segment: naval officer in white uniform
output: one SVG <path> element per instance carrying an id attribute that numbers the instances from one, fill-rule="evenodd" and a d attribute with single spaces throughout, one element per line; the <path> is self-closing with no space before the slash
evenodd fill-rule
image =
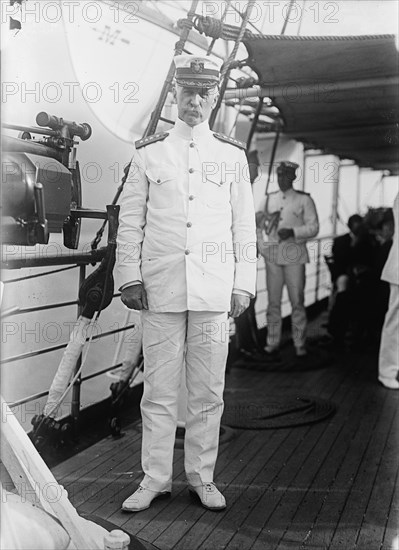
<path id="1" fill-rule="evenodd" d="M 305 265 L 309 260 L 309 256 L 306 246 L 306 240 L 315 237 L 319 230 L 318 216 L 314 202 L 307 192 L 293 190 L 293 182 L 296 177 L 297 163 L 285 161 L 280 163 L 277 169 L 278 183 L 280 190 L 266 196 L 257 214 L 257 226 L 258 248 L 266 263 L 267 291 L 268 300 L 267 311 L 267 343 L 265 351 L 272 356 L 279 350 L 281 336 L 281 301 L 283 288 L 286 284 L 290 302 L 292 307 L 292 335 L 297 357 L 306 356 L 306 328 L 307 322 L 304 301 L 305 275 Z"/>
<path id="2" fill-rule="evenodd" d="M 122 301 L 129 308 L 142 310 L 144 367 L 144 390 L 141 406 L 143 425 L 142 448 L 142 467 L 145 475 L 138 488 L 122 505 L 123 510 L 135 512 L 148 508 L 154 498 L 170 494 L 172 484 L 172 465 L 177 417 L 177 408 L 181 369 L 185 367 L 188 396 L 185 441 L 185 471 L 190 491 L 201 500 L 202 505 L 211 510 L 220 510 L 226 506 L 225 500 L 212 481 L 217 456 L 220 421 L 223 409 L 224 379 L 229 337 L 228 311 L 235 318 L 246 309 L 255 293 L 256 273 L 256 232 L 253 200 L 245 154 L 241 142 L 210 131 L 208 123 L 209 115 L 217 100 L 220 66 L 208 57 L 183 55 L 175 57 L 176 73 L 175 97 L 177 104 L 178 118 L 172 131 L 137 141 L 131 165 L 122 196 L 118 236 L 117 279 Z"/>

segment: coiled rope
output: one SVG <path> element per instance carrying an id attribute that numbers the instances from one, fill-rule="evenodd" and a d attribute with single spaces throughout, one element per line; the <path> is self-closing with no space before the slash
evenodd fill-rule
<path id="1" fill-rule="evenodd" d="M 186 19 L 182 19 L 178 20 L 177 24 L 179 28 L 185 27 L 190 29 L 194 28 L 201 34 L 205 34 L 205 36 L 217 39 L 221 38 L 224 40 L 236 40 L 239 34 L 240 30 L 239 28 L 225 23 L 219 19 L 216 19 L 209 16 L 202 16 L 198 14 L 194 16 L 193 21 Z M 250 38 L 254 36 L 252 32 L 246 30 L 244 34 L 245 38 Z"/>

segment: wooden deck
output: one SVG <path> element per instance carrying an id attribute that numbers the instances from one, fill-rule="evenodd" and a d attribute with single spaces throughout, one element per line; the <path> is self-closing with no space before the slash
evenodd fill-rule
<path id="1" fill-rule="evenodd" d="M 136 487 L 142 476 L 140 465 L 140 423 L 136 422 L 124 428 L 126 436 L 114 441 L 110 436 L 53 468 L 54 475 L 68 491 L 71 500 L 81 514 L 90 514 L 107 520 L 125 529 L 150 548 L 165 550 L 275 550 L 324 549 L 393 550 L 399 547 L 393 542 L 398 536 L 398 466 L 399 434 L 397 417 L 399 393 L 382 387 L 376 383 L 376 353 L 366 351 L 358 354 L 345 354 L 326 366 L 315 369 L 268 369 L 261 371 L 233 368 L 226 376 L 226 396 L 230 397 L 246 390 L 263 391 L 265 402 L 275 396 L 299 394 L 319 397 L 333 401 L 337 409 L 336 414 L 327 420 L 299 427 L 257 430 L 236 429 L 233 437 L 221 445 L 215 479 L 228 501 L 227 510 L 217 513 L 206 511 L 190 499 L 185 485 L 182 448 L 176 448 L 175 455 L 173 492 L 171 499 L 155 501 L 150 509 L 136 514 L 120 512 L 120 504 Z"/>

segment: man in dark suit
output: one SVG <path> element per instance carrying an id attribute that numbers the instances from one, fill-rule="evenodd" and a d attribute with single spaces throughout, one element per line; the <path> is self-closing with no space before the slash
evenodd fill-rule
<path id="1" fill-rule="evenodd" d="M 333 305 L 329 318 L 328 329 L 336 345 L 340 347 L 344 345 L 344 339 L 351 322 L 355 339 L 361 338 L 364 329 L 367 325 L 368 312 L 364 298 L 372 278 L 372 269 L 373 247 L 361 216 L 355 213 L 349 218 L 348 223 L 349 232 L 334 239 L 332 250 L 333 262 L 331 268 L 332 281 L 334 285 L 335 293 Z"/>

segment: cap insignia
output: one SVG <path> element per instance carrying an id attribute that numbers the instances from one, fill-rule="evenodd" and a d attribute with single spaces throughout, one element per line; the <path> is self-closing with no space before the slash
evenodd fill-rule
<path id="1" fill-rule="evenodd" d="M 203 63 L 196 60 L 194 62 L 193 60 L 190 64 L 191 69 L 194 74 L 199 74 L 203 73 L 204 69 L 204 63 Z"/>

